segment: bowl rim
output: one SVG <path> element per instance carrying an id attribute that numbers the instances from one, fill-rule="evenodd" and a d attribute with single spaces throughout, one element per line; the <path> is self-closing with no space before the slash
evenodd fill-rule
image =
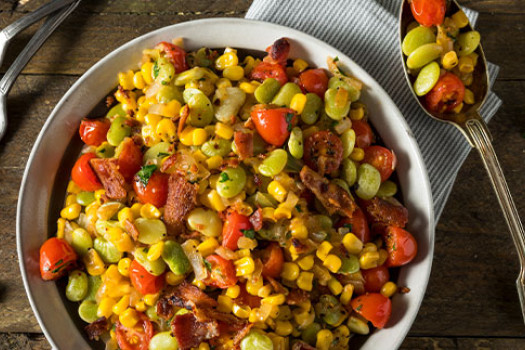
<path id="1" fill-rule="evenodd" d="M 19 266 L 26 294 L 34 314 L 47 340 L 53 348 L 58 348 L 53 336 L 48 330 L 39 312 L 27 274 L 23 251 L 22 228 L 23 205 L 26 200 L 29 174 L 37 153 L 45 137 L 48 136 L 49 130 L 54 118 L 68 101 L 70 96 L 87 80 L 90 75 L 123 51 L 136 45 L 143 41 L 160 33 L 187 26 L 197 26 L 202 25 L 217 26 L 226 24 L 244 26 L 258 26 L 280 30 L 286 35 L 290 33 L 300 40 L 310 41 L 319 46 L 336 53 L 347 61 L 351 62 L 361 69 L 360 74 L 366 75 L 375 83 L 374 90 L 387 97 L 390 104 L 401 118 L 397 118 L 409 136 L 407 141 L 411 143 L 411 148 L 416 158 L 418 169 L 422 176 L 422 185 L 425 189 L 425 194 L 430 204 L 426 213 L 428 232 L 428 254 L 423 258 L 426 269 L 421 281 L 421 293 L 416 301 L 417 309 L 409 315 L 403 315 L 405 326 L 392 343 L 394 349 L 399 347 L 410 329 L 417 315 L 424 297 L 430 276 L 433 257 L 435 238 L 435 220 L 431 189 L 427 170 L 418 145 L 405 119 L 391 98 L 377 81 L 365 70 L 347 55 L 325 42 L 310 35 L 295 29 L 273 23 L 243 18 L 222 17 L 220 18 L 207 18 L 187 21 L 159 28 L 139 36 L 114 49 L 94 64 L 80 76 L 61 98 L 53 109 L 43 126 L 31 150 L 22 178 L 17 205 L 16 230 L 16 241 Z"/>

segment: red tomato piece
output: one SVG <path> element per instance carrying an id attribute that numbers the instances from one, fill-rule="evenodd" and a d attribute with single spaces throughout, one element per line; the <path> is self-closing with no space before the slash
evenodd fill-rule
<path id="1" fill-rule="evenodd" d="M 391 300 L 379 293 L 366 293 L 366 294 L 359 296 L 351 301 L 352 309 L 369 321 L 376 327 L 380 329 L 384 327 L 388 321 L 391 315 Z"/>
<path id="2" fill-rule="evenodd" d="M 232 261 L 225 259 L 218 255 L 213 255 L 206 257 L 206 260 L 211 266 L 208 277 L 205 282 L 208 285 L 214 286 L 223 289 L 233 286 L 237 283 L 236 269 Z"/>
<path id="3" fill-rule="evenodd" d="M 465 87 L 462 81 L 454 74 L 450 72 L 446 72 L 443 76 L 441 76 L 436 84 L 432 89 L 425 97 L 425 105 L 430 111 L 436 113 L 451 112 L 456 107 L 462 103 L 465 95 Z"/>
<path id="4" fill-rule="evenodd" d="M 281 86 L 288 82 L 288 78 L 285 70 L 283 66 L 275 63 L 262 62 L 255 66 L 252 70 L 250 74 L 250 78 L 261 82 L 268 78 L 273 78 L 277 80 L 281 85 Z"/>
<path id="5" fill-rule="evenodd" d="M 351 227 L 350 231 L 354 234 L 364 243 L 369 242 L 371 238 L 370 231 L 367 219 L 363 211 L 358 207 L 354 210 L 352 218 L 345 217 L 341 219 L 336 225 L 338 228 L 347 225 Z"/>
<path id="6" fill-rule="evenodd" d="M 291 130 L 297 123 L 297 117 L 294 110 L 287 108 L 265 108 L 264 106 L 260 106 L 253 109 L 251 113 L 251 117 L 259 134 L 266 142 L 279 147 L 283 145 L 289 137 Z"/>
<path id="7" fill-rule="evenodd" d="M 79 132 L 81 138 L 84 143 L 88 145 L 95 146 L 99 146 L 103 142 L 107 140 L 107 133 L 110 127 L 110 122 L 105 118 L 100 119 L 86 119 L 82 120 L 80 125 Z"/>
<path id="8" fill-rule="evenodd" d="M 117 320 L 115 330 L 116 334 L 116 338 L 119 348 L 123 350 L 148 350 L 150 341 L 154 334 L 154 328 L 147 316 L 140 312 L 138 314 L 139 320 L 133 328 L 126 327 Z"/>
<path id="9" fill-rule="evenodd" d="M 386 262 L 386 266 L 391 267 L 404 266 L 414 259 L 417 253 L 417 243 L 413 235 L 401 228 L 393 226 L 388 226 L 385 231 L 385 243 L 389 255 Z"/>
<path id="10" fill-rule="evenodd" d="M 375 268 L 365 270 L 361 270 L 361 272 L 365 281 L 364 284 L 366 292 L 380 292 L 383 285 L 389 281 L 390 277 L 388 268 L 384 266 L 380 266 Z"/>
<path id="11" fill-rule="evenodd" d="M 241 214 L 235 211 L 228 211 L 226 216 L 226 220 L 223 226 L 222 239 L 222 245 L 230 250 L 234 250 L 238 249 L 237 242 L 240 237 L 243 236 L 242 230 L 248 230 L 253 229 L 253 227 L 249 220 L 249 217 Z"/>
<path id="12" fill-rule="evenodd" d="M 74 250 L 65 240 L 54 237 L 52 237 L 43 244 L 40 249 L 40 272 L 43 280 L 56 280 L 65 274 L 75 263 L 78 257 Z"/>
<path id="13" fill-rule="evenodd" d="M 356 135 L 356 140 L 355 144 L 360 148 L 365 149 L 371 145 L 374 139 L 374 135 L 370 126 L 366 121 L 360 120 L 352 120 L 352 128 Z"/>
<path id="14" fill-rule="evenodd" d="M 302 89 L 308 92 L 317 94 L 320 98 L 324 99 L 324 95 L 328 87 L 328 78 L 324 70 L 319 68 L 317 69 L 310 69 L 303 72 L 299 75 L 299 84 Z"/>
<path id="15" fill-rule="evenodd" d="M 245 284 L 239 283 L 240 289 L 240 293 L 238 297 L 234 299 L 236 303 L 243 305 L 248 306 L 253 309 L 253 308 L 257 308 L 260 307 L 262 298 L 249 294 L 246 289 Z"/>
<path id="16" fill-rule="evenodd" d="M 276 278 L 280 276 L 283 267 L 284 261 L 284 255 L 281 247 L 277 243 L 273 242 L 267 247 L 263 250 L 262 254 L 262 258 L 263 266 L 262 275 L 266 277 Z"/>
<path id="17" fill-rule="evenodd" d="M 156 48 L 161 50 L 170 61 L 173 65 L 177 74 L 188 69 L 189 67 L 186 61 L 186 52 L 180 47 L 171 43 L 165 42 L 164 41 L 157 44 Z"/>
<path id="18" fill-rule="evenodd" d="M 397 162 L 397 160 L 393 152 L 381 146 L 375 145 L 366 148 L 364 159 L 363 161 L 375 167 L 380 173 L 382 182 L 386 180 L 390 177 L 394 170 Z"/>
<path id="19" fill-rule="evenodd" d="M 155 276 L 151 274 L 137 261 L 133 260 L 130 266 L 129 275 L 132 284 L 136 290 L 140 293 L 144 295 L 149 294 L 154 294 L 158 292 L 163 288 L 164 284 L 164 276 Z"/>
<path id="20" fill-rule="evenodd" d="M 435 26 L 440 25 L 443 23 L 446 11 L 446 4 L 445 0 L 412 0 L 410 4 L 411 10 L 415 20 L 420 24 L 427 27 Z"/>
<path id="21" fill-rule="evenodd" d="M 133 188 L 137 195 L 139 200 L 143 203 L 148 203 L 152 204 L 158 208 L 160 208 L 164 206 L 167 200 L 169 175 L 162 173 L 159 171 L 155 171 L 149 179 L 146 186 L 143 183 L 138 176 L 135 176 L 133 184 Z"/>
<path id="22" fill-rule="evenodd" d="M 82 190 L 90 192 L 97 190 L 102 188 L 102 185 L 91 166 L 89 161 L 97 156 L 93 153 L 86 153 L 79 157 L 72 169 L 71 175 L 72 179 Z"/>
<path id="23" fill-rule="evenodd" d="M 142 164 L 143 156 L 142 152 L 139 146 L 130 138 L 126 138 L 120 146 L 121 150 L 118 158 L 118 162 L 119 172 L 123 175 L 127 182 L 131 181 L 136 173 L 140 170 Z"/>

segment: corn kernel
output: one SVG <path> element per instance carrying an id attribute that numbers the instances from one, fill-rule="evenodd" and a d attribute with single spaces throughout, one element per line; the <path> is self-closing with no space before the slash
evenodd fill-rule
<path id="1" fill-rule="evenodd" d="M 112 315 L 113 311 L 112 312 L 113 307 L 116 303 L 114 299 L 106 297 L 105 297 L 103 298 L 102 298 L 98 306 L 97 311 L 97 316 L 100 317 L 104 317 L 108 318 Z"/>
<path id="2" fill-rule="evenodd" d="M 240 318 L 245 319 L 249 318 L 250 312 L 251 312 L 251 308 L 248 306 L 241 305 L 234 303 L 232 309 L 232 313 L 236 316 Z"/>
<path id="3" fill-rule="evenodd" d="M 195 128 L 192 134 L 192 139 L 193 143 L 192 144 L 196 146 L 202 145 L 205 141 L 206 142 L 208 136 L 206 130 L 203 128 Z"/>
<path id="4" fill-rule="evenodd" d="M 113 306 L 112 310 L 114 314 L 119 315 L 123 313 L 129 306 L 130 302 L 130 296 L 128 295 L 123 295 L 120 300 Z"/>
<path id="5" fill-rule="evenodd" d="M 364 151 L 363 149 L 358 147 L 354 147 L 354 148 L 349 157 L 350 157 L 350 159 L 355 161 L 358 162 L 363 160 L 364 158 Z"/>
<path id="6" fill-rule="evenodd" d="M 375 251 L 377 252 L 366 252 L 362 254 L 361 255 L 359 259 L 360 266 L 362 270 L 374 268 L 378 266 L 379 256 L 379 252 Z"/>
<path id="7" fill-rule="evenodd" d="M 369 334 L 369 327 L 367 323 L 359 318 L 354 316 L 350 316 L 348 320 L 347 325 L 350 331 L 353 333 L 364 335 Z"/>
<path id="8" fill-rule="evenodd" d="M 147 305 L 152 306 L 156 305 L 157 301 L 159 298 L 159 294 L 157 293 L 155 294 L 148 294 L 144 296 L 144 301 Z"/>
<path id="9" fill-rule="evenodd" d="M 77 194 L 83 191 L 82 190 L 82 189 L 73 181 L 69 181 L 67 188 L 67 192 L 70 193 Z"/>
<path id="10" fill-rule="evenodd" d="M 457 55 L 455 51 L 449 51 L 443 56 L 442 60 L 442 64 L 444 69 L 450 70 L 455 67 L 456 67 L 459 61 Z"/>
<path id="11" fill-rule="evenodd" d="M 323 263 L 323 267 L 324 266 L 333 273 L 337 273 L 341 267 L 342 263 L 341 259 L 337 256 L 333 254 L 329 254 L 326 258 Z"/>
<path id="12" fill-rule="evenodd" d="M 316 345 L 316 349 L 319 350 L 329 350 L 330 347 L 333 340 L 333 335 L 331 331 L 326 329 L 322 329 L 324 330 L 320 330 L 317 334 Z"/>
<path id="13" fill-rule="evenodd" d="M 276 221 L 275 219 L 274 212 L 275 214 L 275 209 L 271 207 L 266 207 L 262 208 L 262 213 L 263 219 L 271 220 L 272 221 Z"/>
<path id="14" fill-rule="evenodd" d="M 244 76 L 244 71 L 243 67 L 239 66 L 235 65 L 237 66 L 230 66 L 225 68 L 223 72 L 223 77 L 230 79 L 232 81 L 237 81 L 243 78 Z"/>
<path id="15" fill-rule="evenodd" d="M 232 311 L 233 307 L 233 301 L 230 297 L 223 295 L 219 295 L 217 299 L 218 304 L 217 309 L 217 310 L 221 312 L 228 313 Z"/>
<path id="16" fill-rule="evenodd" d="M 458 113 L 460 113 L 463 108 L 464 104 L 462 101 L 460 104 L 453 109 L 453 112 L 457 114 Z"/>
<path id="17" fill-rule="evenodd" d="M 125 277 L 128 277 L 129 275 L 129 271 L 131 263 L 132 262 L 130 258 L 124 258 L 118 261 L 118 270 L 121 275 Z"/>
<path id="18" fill-rule="evenodd" d="M 294 95 L 290 103 L 290 108 L 294 110 L 299 114 L 303 112 L 306 102 L 306 95 L 302 94 L 303 93 L 299 93 Z"/>
<path id="19" fill-rule="evenodd" d="M 378 266 L 380 266 L 384 264 L 388 258 L 388 253 L 385 249 L 381 249 L 377 252 L 379 252 L 379 257 Z"/>
<path id="20" fill-rule="evenodd" d="M 234 264 L 236 268 L 236 275 L 239 276 L 245 276 L 250 274 L 254 272 L 255 266 L 253 259 L 250 257 L 244 257 L 240 259 L 239 259 L 234 262 Z"/>
<path id="21" fill-rule="evenodd" d="M 224 54 L 220 56 L 216 59 L 215 64 L 216 69 L 220 70 L 224 70 L 228 67 L 230 67 L 238 65 L 238 58 L 236 53 L 234 52 L 225 52 Z"/>
<path id="22" fill-rule="evenodd" d="M 221 196 L 220 196 L 216 190 L 212 190 L 208 193 L 207 197 L 210 203 L 212 209 L 213 209 L 219 212 L 225 210 L 226 206 L 223 201 Z"/>
<path id="23" fill-rule="evenodd" d="M 257 87 L 253 84 L 248 82 L 242 82 L 241 84 L 240 82 L 239 88 L 245 92 L 245 93 L 249 94 L 253 94 L 255 91 Z"/>
<path id="24" fill-rule="evenodd" d="M 251 255 L 251 253 L 249 249 L 240 249 L 236 251 L 237 260 L 238 259 L 244 258 L 246 257 L 250 257 Z"/>
<path id="25" fill-rule="evenodd" d="M 59 218 L 57 221 L 57 237 L 63 239 L 65 236 L 65 228 L 66 220 L 62 218 Z"/>
<path id="26" fill-rule="evenodd" d="M 225 295 L 233 299 L 237 298 L 240 294 L 240 286 L 238 285 L 233 285 L 235 286 L 231 286 L 226 289 Z"/>
<path id="27" fill-rule="evenodd" d="M 314 265 L 314 256 L 312 255 L 308 255 L 302 258 L 297 262 L 299 266 L 302 270 L 311 270 Z"/>
<path id="28" fill-rule="evenodd" d="M 182 144 L 186 146 L 192 146 L 193 144 L 193 134 L 194 128 L 190 126 L 187 126 L 187 127 L 183 129 L 179 136 L 179 139 Z"/>
<path id="29" fill-rule="evenodd" d="M 220 155 L 216 155 L 211 157 L 206 160 L 207 166 L 208 164 L 208 169 L 215 169 L 219 168 L 222 164 L 223 163 L 223 159 Z"/>
<path id="30" fill-rule="evenodd" d="M 299 267 L 296 263 L 290 262 L 285 262 L 282 269 L 281 276 L 284 279 L 292 281 L 297 279 L 299 275 L 300 271 Z"/>
<path id="31" fill-rule="evenodd" d="M 203 342 L 199 344 L 198 350 L 210 350 L 210 346 L 206 343 Z"/>
<path id="32" fill-rule="evenodd" d="M 164 246 L 164 242 L 163 241 L 159 241 L 151 246 L 148 250 L 147 255 L 147 260 L 152 261 L 154 261 L 160 258 L 163 251 Z"/>
<path id="33" fill-rule="evenodd" d="M 141 67 L 141 73 L 145 83 L 148 85 L 150 85 L 153 81 L 154 79 L 152 73 L 154 64 L 151 62 L 145 62 Z"/>
<path id="34" fill-rule="evenodd" d="M 472 58 L 468 56 L 464 56 L 459 58 L 459 62 L 458 67 L 459 65 L 459 71 L 462 73 L 472 73 L 474 69 L 474 63 Z"/>
<path id="35" fill-rule="evenodd" d="M 394 282 L 388 281 L 381 287 L 380 293 L 384 296 L 388 298 L 392 297 L 397 291 L 397 286 Z"/>
<path id="36" fill-rule="evenodd" d="M 135 309 L 131 308 L 127 308 L 120 316 L 119 314 L 119 320 L 122 325 L 128 328 L 132 328 L 136 325 L 139 320 L 139 317 Z"/>
<path id="37" fill-rule="evenodd" d="M 192 286 L 193 285 L 197 287 L 202 290 L 205 290 L 206 289 L 206 285 L 203 281 L 194 279 L 192 282 Z"/>
<path id="38" fill-rule="evenodd" d="M 71 194 L 66 197 L 65 206 L 69 206 L 69 205 L 77 203 L 76 198 L 77 198 L 75 194 Z"/>
<path id="39" fill-rule="evenodd" d="M 290 219 L 292 216 L 292 211 L 289 207 L 282 205 L 285 203 L 282 203 L 276 208 L 274 212 L 274 216 L 275 220 L 286 219 Z"/>
<path id="40" fill-rule="evenodd" d="M 466 104 L 470 104 L 468 105 L 474 104 L 475 100 L 475 97 L 473 91 L 469 89 L 465 89 L 465 93 L 463 102 Z"/>
<path id="41" fill-rule="evenodd" d="M 313 283 L 312 285 L 314 275 L 312 272 L 308 272 L 302 271 L 296 281 L 298 287 L 306 291 L 311 291 L 313 287 Z"/>
<path id="42" fill-rule="evenodd" d="M 169 285 L 177 285 L 183 282 L 185 278 L 185 275 L 177 275 L 170 271 L 168 271 L 165 276 L 166 282 Z"/>
<path id="43" fill-rule="evenodd" d="M 296 59 L 293 63 L 293 67 L 296 71 L 300 73 L 304 71 L 307 67 L 308 69 L 308 64 L 305 60 L 298 58 L 300 59 Z"/>
<path id="44" fill-rule="evenodd" d="M 343 286 L 342 285 L 336 278 L 332 277 L 328 282 L 328 287 L 332 294 L 337 295 L 341 294 L 343 290 Z"/>
<path id="45" fill-rule="evenodd" d="M 153 204 L 149 203 L 145 203 L 140 210 L 140 214 L 143 218 L 150 219 L 156 219 L 160 218 L 161 214 L 160 210 L 156 208 Z"/>
<path id="46" fill-rule="evenodd" d="M 362 253 L 369 252 L 374 252 L 378 251 L 377 246 L 377 245 L 372 242 L 369 242 L 365 244 L 363 248 Z"/>
<path id="47" fill-rule="evenodd" d="M 343 289 L 340 298 L 341 303 L 346 306 L 347 305 L 349 304 L 352 298 L 354 290 L 354 286 L 352 284 L 348 284 L 343 287 Z"/>
<path id="48" fill-rule="evenodd" d="M 156 128 L 157 124 L 163 119 L 160 115 L 156 114 L 148 113 L 145 117 L 145 123 L 153 128 Z"/>
<path id="49" fill-rule="evenodd" d="M 327 241 L 323 241 L 319 246 L 317 249 L 316 254 L 316 255 L 320 260 L 324 261 L 327 257 L 329 254 L 329 253 L 333 248 L 333 247 L 331 243 Z"/>
<path id="50" fill-rule="evenodd" d="M 275 331 L 278 335 L 283 336 L 287 336 L 291 334 L 293 330 L 293 326 L 292 325 L 289 321 L 276 321 L 275 327 Z"/>
<path id="51" fill-rule="evenodd" d="M 273 180 L 268 184 L 268 188 L 267 189 L 269 194 L 273 196 L 277 201 L 282 202 L 286 199 L 287 191 L 282 185 L 280 182 Z"/>
<path id="52" fill-rule="evenodd" d="M 223 88 L 232 87 L 232 84 L 230 80 L 226 78 L 219 78 L 215 84 L 217 88 Z"/>
<path id="53" fill-rule="evenodd" d="M 212 237 L 206 239 L 201 243 L 197 246 L 197 249 L 202 256 L 206 257 L 214 253 L 215 249 L 219 246 L 217 239 L 216 239 Z"/>
<path id="54" fill-rule="evenodd" d="M 257 295 L 258 296 L 262 298 L 266 298 L 271 295 L 272 290 L 272 286 L 270 284 L 266 284 L 268 285 L 265 285 L 261 288 L 258 290 Z"/>
<path id="55" fill-rule="evenodd" d="M 469 21 L 465 13 L 461 10 L 450 16 L 453 18 L 452 19 L 458 28 L 462 28 L 468 25 Z"/>
<path id="56" fill-rule="evenodd" d="M 359 120 L 363 119 L 364 115 L 365 115 L 363 106 L 358 108 L 352 109 L 351 109 L 349 113 L 350 119 L 353 120 Z"/>
<path id="57" fill-rule="evenodd" d="M 147 310 L 147 306 L 144 301 L 140 300 L 135 304 L 135 309 L 138 311 L 143 312 Z"/>
<path id="58" fill-rule="evenodd" d="M 128 221 L 133 222 L 134 218 L 133 211 L 131 210 L 132 209 L 127 207 L 122 209 L 118 212 L 118 220 L 121 225 L 124 225 L 125 221 L 126 220 L 130 220 Z"/>
<path id="59" fill-rule="evenodd" d="M 263 279 L 261 278 L 256 279 L 258 280 L 248 279 L 248 280 L 245 287 L 247 292 L 252 295 L 257 296 L 259 291 L 263 286 Z"/>
<path id="60" fill-rule="evenodd" d="M 143 77 L 141 72 L 139 71 L 137 71 L 133 76 L 133 84 L 136 89 L 143 90 L 146 85 L 146 84 Z"/>
<path id="61" fill-rule="evenodd" d="M 103 261 L 97 251 L 92 248 L 91 247 L 83 257 L 83 261 L 87 271 L 89 275 L 96 276 L 100 275 L 105 272 L 105 265 Z"/>
<path id="62" fill-rule="evenodd" d="M 120 85 L 125 90 L 133 90 L 135 86 L 134 85 L 133 81 L 134 75 L 133 71 L 129 70 L 126 72 L 122 72 L 118 73 L 119 86 Z"/>
<path id="63" fill-rule="evenodd" d="M 359 238 L 352 233 L 347 233 L 343 238 L 342 242 L 348 253 L 355 255 L 359 254 L 363 249 L 363 244 Z"/>
<path id="64" fill-rule="evenodd" d="M 180 102 L 174 99 L 163 105 L 159 113 L 163 116 L 165 117 L 172 118 L 178 116 L 180 112 L 181 107 L 182 107 Z"/>
<path id="65" fill-rule="evenodd" d="M 262 303 L 264 303 L 276 306 L 281 305 L 285 303 L 286 299 L 285 295 L 281 293 L 277 294 L 271 295 L 261 300 Z"/>
<path id="66" fill-rule="evenodd" d="M 290 223 L 289 227 L 292 237 L 300 239 L 307 239 L 308 237 L 308 231 L 305 225 L 303 220 L 299 218 L 293 218 Z"/>
<path id="67" fill-rule="evenodd" d="M 156 134 L 162 141 L 167 142 L 174 142 L 176 139 L 176 131 L 177 133 L 176 127 L 172 120 L 168 118 L 163 118 L 163 119 L 159 121 L 157 125 L 155 130 Z"/>
<path id="68" fill-rule="evenodd" d="M 135 218 L 140 217 L 140 214 L 143 204 L 139 203 L 134 203 L 130 208 Z"/>
<path id="69" fill-rule="evenodd" d="M 232 138 L 234 133 L 233 128 L 230 126 L 226 124 L 219 122 L 217 122 L 215 126 L 215 131 L 216 135 L 224 139 L 228 140 Z"/>
<path id="70" fill-rule="evenodd" d="M 82 209 L 80 204 L 76 203 L 74 203 L 62 209 L 60 213 L 60 216 L 65 219 L 69 220 L 73 220 L 78 218 Z"/>
<path id="71" fill-rule="evenodd" d="M 160 142 L 160 138 L 157 136 L 156 132 L 155 127 L 154 127 L 150 125 L 145 125 L 142 127 L 141 134 L 142 136 L 146 145 L 146 146 L 151 147 Z"/>

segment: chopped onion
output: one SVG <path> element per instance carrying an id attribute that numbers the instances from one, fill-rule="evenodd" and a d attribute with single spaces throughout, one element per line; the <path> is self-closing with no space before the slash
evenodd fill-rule
<path id="1" fill-rule="evenodd" d="M 162 115 L 162 109 L 165 107 L 161 104 L 152 104 L 148 109 L 148 113 L 160 115 Z"/>
<path id="2" fill-rule="evenodd" d="M 156 81 L 147 89 L 145 94 L 146 98 L 150 98 L 151 97 L 156 96 L 156 95 L 162 86 L 159 82 Z"/>
<path id="3" fill-rule="evenodd" d="M 197 251 L 197 241 L 193 240 L 188 240 L 181 245 L 185 253 L 189 260 L 190 264 L 192 267 L 195 275 L 195 279 L 201 281 L 207 278 L 207 271 L 203 259 L 202 255 Z"/>
<path id="4" fill-rule="evenodd" d="M 236 253 L 229 249 L 222 246 L 219 246 L 215 251 L 216 254 L 227 260 L 235 260 L 237 257 Z"/>

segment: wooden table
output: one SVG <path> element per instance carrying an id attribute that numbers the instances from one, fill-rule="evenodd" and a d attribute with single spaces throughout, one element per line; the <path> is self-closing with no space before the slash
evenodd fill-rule
<path id="1" fill-rule="evenodd" d="M 51 110 L 76 79 L 102 57 L 127 41 L 155 29 L 175 23 L 201 18 L 229 16 L 243 17 L 252 0 L 195 0 L 191 1 L 131 0 L 86 0 L 55 33 L 33 59 L 18 79 L 8 98 L 9 130 L 0 145 L 0 349 L 50 349 L 49 345 L 43 336 L 27 300 L 19 273 L 15 239 L 15 216 L 19 185 L 31 147 Z M 514 283 L 518 272 L 518 260 L 494 194 L 477 154 L 472 153 L 461 169 L 448 203 L 437 227 L 434 263 L 426 295 L 417 318 L 402 349 L 525 349 L 525 331 Z M 525 0 L 462 0 L 462 4 L 481 12 L 478 24 L 487 58 L 502 68 L 493 89 L 505 103 L 489 125 L 494 137 L 494 145 L 521 215 L 525 219 L 525 68 L 523 57 L 525 50 Z M 16 0 L 0 1 L 0 28 L 41 5 L 44 0 L 30 0 L 25 6 L 16 6 Z M 2 72 L 6 69 L 36 29 L 32 28 L 12 42 Z"/>

